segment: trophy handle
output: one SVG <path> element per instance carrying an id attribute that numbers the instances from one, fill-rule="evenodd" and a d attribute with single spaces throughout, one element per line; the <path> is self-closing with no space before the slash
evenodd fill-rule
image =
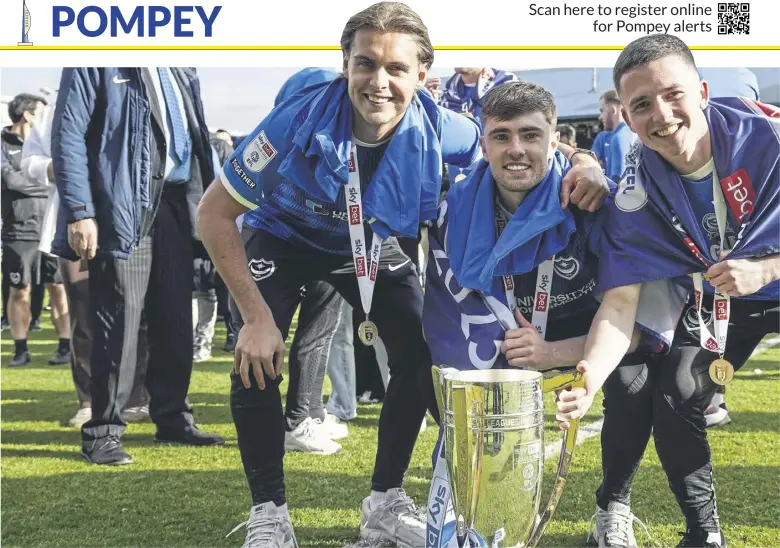
<path id="1" fill-rule="evenodd" d="M 440 416 L 444 414 L 443 400 L 442 375 L 442 368 L 441 368 L 433 364 L 432 369 L 433 384 L 436 402 L 439 410 Z"/>
<path id="2" fill-rule="evenodd" d="M 444 378 L 450 373 L 458 371 L 457 369 L 449 367 L 442 367 L 433 365 L 431 370 L 433 379 L 433 384 L 436 402 L 440 413 L 440 417 L 443 417 L 445 410 L 444 404 L 443 387 Z"/>
<path id="3" fill-rule="evenodd" d="M 580 419 L 570 420 L 570 428 L 564 432 L 561 453 L 559 459 L 557 472 L 554 485 L 546 508 L 540 517 L 526 544 L 527 548 L 533 548 L 537 544 L 558 504 L 567 480 L 580 423 Z M 547 393 L 567 388 L 584 387 L 583 375 L 575 370 L 543 378 L 542 387 L 542 392 Z"/>

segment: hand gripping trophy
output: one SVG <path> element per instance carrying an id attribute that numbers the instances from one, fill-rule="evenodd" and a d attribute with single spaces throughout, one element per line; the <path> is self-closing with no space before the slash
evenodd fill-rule
<path id="1" fill-rule="evenodd" d="M 558 503 L 567 479 L 580 420 L 571 421 L 571 426 L 564 434 L 557 474 L 547 506 L 542 514 L 538 514 L 541 492 L 544 451 L 544 393 L 582 385 L 582 375 L 575 371 L 545 377 L 538 371 L 511 369 L 464 370 L 434 368 L 434 385 L 444 427 L 444 450 L 455 529 L 455 539 L 459 548 L 531 548 L 538 542 Z"/>

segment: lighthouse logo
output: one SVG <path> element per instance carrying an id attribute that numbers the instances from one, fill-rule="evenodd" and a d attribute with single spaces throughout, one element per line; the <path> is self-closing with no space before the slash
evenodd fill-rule
<path id="1" fill-rule="evenodd" d="M 17 44 L 20 46 L 32 46 L 33 44 L 28 38 L 28 34 L 31 27 L 31 18 L 29 10 L 26 5 L 26 0 L 22 0 L 22 41 Z"/>

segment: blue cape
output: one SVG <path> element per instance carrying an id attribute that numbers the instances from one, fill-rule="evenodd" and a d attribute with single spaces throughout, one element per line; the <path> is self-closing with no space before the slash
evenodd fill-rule
<path id="1" fill-rule="evenodd" d="M 416 238 L 419 222 L 435 219 L 438 200 L 442 167 L 442 152 L 438 131 L 440 120 L 436 104 L 427 94 L 417 93 L 394 133 L 386 151 L 369 186 L 363 196 L 366 218 L 373 218 L 372 229 L 384 239 L 392 233 Z M 335 203 L 340 188 L 347 183 L 349 158 L 352 142 L 353 110 L 347 91 L 347 80 L 338 77 L 334 82 L 306 88 L 317 92 L 307 94 L 307 104 L 302 114 L 307 117 L 292 136 L 292 146 L 281 156 L 278 172 L 283 178 L 318 198 Z M 284 115 L 278 111 L 288 108 L 301 108 L 301 103 L 292 99 L 283 103 L 269 116 Z"/>
<path id="2" fill-rule="evenodd" d="M 627 158 L 627 168 L 610 209 L 602 239 L 597 290 L 604 291 L 614 287 L 665 279 L 706 270 L 719 259 L 710 256 L 706 236 L 696 219 L 685 194 L 682 181 L 678 173 L 654 151 L 636 142 Z M 730 224 L 738 229 L 742 225 L 741 238 L 729 255 L 729 259 L 748 258 L 780 253 L 780 205 L 777 198 L 780 185 L 780 120 L 767 115 L 771 108 L 746 98 L 725 98 L 710 101 L 704 112 L 708 123 L 715 166 L 722 185 L 737 185 L 752 196 L 754 209 L 740 221 L 733 203 L 727 208 Z M 682 227 L 703 255 L 699 260 L 691 251 L 675 225 Z"/>
<path id="3" fill-rule="evenodd" d="M 482 159 L 474 171 L 450 190 L 447 201 L 449 221 L 446 242 L 451 268 L 461 286 L 488 292 L 496 276 L 527 273 L 566 246 L 575 227 L 575 221 L 570 211 L 561 209 L 559 196 L 562 178 L 569 165 L 562 153 L 556 150 L 543 181 L 529 192 L 497 240 L 495 226 L 495 183 L 488 163 Z"/>

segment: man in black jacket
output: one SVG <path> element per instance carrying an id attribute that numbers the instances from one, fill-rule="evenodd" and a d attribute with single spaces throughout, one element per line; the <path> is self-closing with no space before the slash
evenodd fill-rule
<path id="1" fill-rule="evenodd" d="M 38 248 L 41 237 L 41 228 L 49 190 L 37 181 L 28 178 L 21 171 L 21 153 L 24 142 L 46 102 L 42 97 L 26 94 L 18 94 L 7 106 L 12 125 L 2 129 L 2 233 L 3 249 L 2 272 L 11 284 L 8 309 L 11 332 L 15 345 L 14 356 L 7 365 L 14 367 L 24 366 L 31 360 L 26 341 L 31 319 L 31 284 L 43 281 L 49 289 L 52 300 L 52 319 L 59 337 L 59 347 L 48 363 L 52 365 L 69 363 L 70 327 L 67 300 L 58 270 L 57 259 L 41 253 Z"/>

